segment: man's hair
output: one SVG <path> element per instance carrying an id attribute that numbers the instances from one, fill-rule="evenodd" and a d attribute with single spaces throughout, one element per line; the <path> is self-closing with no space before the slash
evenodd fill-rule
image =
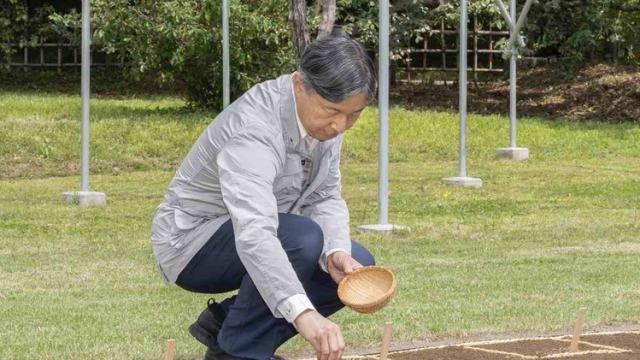
<path id="1" fill-rule="evenodd" d="M 306 91 L 312 94 L 316 93 L 324 99 L 334 103 L 339 103 L 351 96 L 357 95 L 366 90 L 369 101 L 375 98 L 377 81 L 373 62 L 363 46 L 341 31 L 335 29 L 331 34 L 318 39 L 307 47 L 298 64 L 298 72 L 301 74 Z"/>

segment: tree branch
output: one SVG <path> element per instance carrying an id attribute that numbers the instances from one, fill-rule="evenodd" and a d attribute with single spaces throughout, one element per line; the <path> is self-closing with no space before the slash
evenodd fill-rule
<path id="1" fill-rule="evenodd" d="M 336 0 L 320 0 L 319 2 L 321 6 L 322 11 L 321 20 L 319 27 L 317 39 L 319 39 L 324 36 L 328 35 L 332 32 L 335 21 L 336 5 Z"/>
<path id="2" fill-rule="evenodd" d="M 310 43 L 310 36 L 308 31 L 306 13 L 306 0 L 288 0 L 289 6 L 289 18 L 292 34 L 292 41 L 294 46 L 297 63 L 306 48 Z"/>

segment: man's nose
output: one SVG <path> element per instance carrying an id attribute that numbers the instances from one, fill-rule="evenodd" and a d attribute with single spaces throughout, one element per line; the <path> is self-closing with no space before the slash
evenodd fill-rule
<path id="1" fill-rule="evenodd" d="M 333 124 L 333 130 L 339 133 L 344 133 L 347 129 L 347 116 L 348 115 L 344 114 L 338 116 L 336 121 Z"/>

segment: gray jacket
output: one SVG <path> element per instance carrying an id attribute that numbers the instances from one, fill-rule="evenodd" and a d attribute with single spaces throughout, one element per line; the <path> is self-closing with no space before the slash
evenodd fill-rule
<path id="1" fill-rule="evenodd" d="M 154 216 L 151 235 L 152 245 L 159 269 L 168 285 L 174 283 L 180 273 L 198 251 L 225 221 L 232 219 L 238 255 L 266 303 L 274 314 L 280 301 L 305 292 L 276 236 L 278 225 L 278 213 L 300 213 L 318 223 L 323 230 L 325 239 L 323 253 L 339 248 L 351 251 L 348 208 L 341 196 L 340 152 L 342 136 L 318 143 L 310 153 L 301 147 L 292 91 L 292 74 L 254 86 L 217 116 L 201 135 L 174 176 L 164 197 Z M 312 161 L 306 186 L 303 190 L 303 172 L 301 161 L 304 157 Z"/>

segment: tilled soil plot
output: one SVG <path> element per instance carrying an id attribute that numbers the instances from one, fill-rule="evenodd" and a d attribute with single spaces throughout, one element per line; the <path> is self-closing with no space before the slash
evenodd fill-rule
<path id="1" fill-rule="evenodd" d="M 501 360 L 534 359 L 599 360 L 640 360 L 640 332 L 631 332 L 629 333 L 616 333 L 585 335 L 581 337 L 579 345 L 578 352 L 570 353 L 569 349 L 571 341 L 569 336 L 552 338 L 517 339 L 510 341 L 500 341 L 465 344 L 408 350 L 389 353 L 389 360 Z M 371 356 L 370 359 L 377 359 L 377 356 Z"/>

